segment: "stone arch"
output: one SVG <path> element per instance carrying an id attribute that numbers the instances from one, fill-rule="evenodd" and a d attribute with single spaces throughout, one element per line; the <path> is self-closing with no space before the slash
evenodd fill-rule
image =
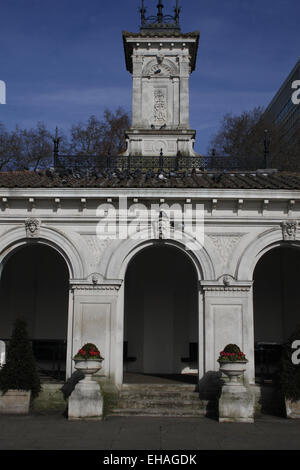
<path id="1" fill-rule="evenodd" d="M 162 62 L 160 64 L 157 59 L 150 60 L 145 66 L 143 69 L 142 75 L 145 76 L 149 76 L 153 74 L 153 70 L 157 68 L 158 69 L 162 69 L 163 73 L 164 72 L 164 69 L 168 75 L 169 76 L 179 75 L 179 70 L 177 66 L 170 59 L 164 58 Z M 164 73 L 163 74 L 163 75 L 167 75 Z"/>
<path id="2" fill-rule="evenodd" d="M 181 374 L 181 380 L 185 382 L 185 373 L 189 370 L 196 384 L 198 369 L 198 357 L 190 352 L 191 345 L 196 346 L 199 342 L 199 303 L 203 299 L 200 297 L 198 276 L 194 264 L 189 256 L 173 244 L 163 243 L 157 243 L 139 250 L 129 261 L 124 282 L 124 308 L 123 319 L 124 323 L 123 334 L 125 349 L 123 384 L 137 380 L 135 374 L 149 374 L 158 375 L 156 380 L 160 381 L 160 374 L 173 375 Z M 193 363 L 185 363 L 181 360 L 190 356 L 194 356 Z M 129 356 L 135 357 L 134 363 L 126 360 Z"/>
<path id="3" fill-rule="evenodd" d="M 127 267 L 131 259 L 141 251 L 147 247 L 156 245 L 157 244 L 163 244 L 167 246 L 172 246 L 184 252 L 186 256 L 190 258 L 196 270 L 198 280 L 211 280 L 215 279 L 215 272 L 213 263 L 207 250 L 199 244 L 199 249 L 191 250 L 187 249 L 185 241 L 191 241 L 191 237 L 186 237 L 186 240 L 170 239 L 161 240 L 153 239 L 142 240 L 142 235 L 140 240 L 129 238 L 118 244 L 111 247 L 103 257 L 101 264 L 106 266 L 105 271 L 105 277 L 108 279 L 124 279 Z M 99 267 L 99 272 L 102 270 Z"/>
<path id="4" fill-rule="evenodd" d="M 294 246 L 300 248 L 300 234 L 297 232 L 295 240 L 291 241 L 283 241 L 282 229 L 278 227 L 265 231 L 255 238 L 243 251 L 238 261 L 236 269 L 236 280 L 252 280 L 255 267 L 260 258 L 266 253 L 274 248 L 284 245 Z"/>
<path id="5" fill-rule="evenodd" d="M 10 256 L 18 249 L 29 244 L 43 244 L 51 247 L 60 253 L 60 254 L 65 261 L 68 267 L 70 279 L 75 278 L 83 278 L 84 272 L 84 265 L 81 257 L 73 243 L 61 232 L 52 228 L 40 227 L 39 236 L 32 238 L 26 238 L 23 227 L 17 227 L 19 228 L 14 228 L 8 231 L 1 237 L 0 244 L 0 279 L 4 263 L 8 258 Z"/>
<path id="6" fill-rule="evenodd" d="M 146 236 L 149 231 L 145 230 L 145 236 L 143 240 L 142 236 L 143 232 L 139 233 L 139 239 L 135 239 L 129 238 L 123 241 L 115 240 L 105 252 L 98 266 L 98 272 L 102 272 L 105 279 L 119 280 L 124 281 L 127 269 L 131 260 L 138 254 L 146 248 L 157 245 L 177 248 L 190 260 L 195 270 L 195 274 L 198 283 L 202 279 L 207 279 L 211 280 L 215 279 L 215 275 L 213 263 L 205 247 L 199 244 L 199 250 L 187 250 L 185 242 L 188 239 L 193 240 L 186 235 L 186 239 L 182 240 L 170 239 L 165 239 L 161 240 L 153 238 L 149 239 Z M 114 349 L 113 363 L 115 364 L 115 381 L 118 385 L 123 383 L 123 349 L 124 327 L 124 301 L 125 291 L 124 286 L 126 282 L 122 282 L 118 297 L 116 316 L 116 322 L 118 330 L 118 334 Z M 203 318 L 203 307 L 202 294 L 199 289 L 198 293 L 199 297 L 199 336 L 199 350 L 202 351 L 204 343 Z M 199 370 L 199 376 L 202 376 L 204 368 L 202 359 L 198 364 Z"/>

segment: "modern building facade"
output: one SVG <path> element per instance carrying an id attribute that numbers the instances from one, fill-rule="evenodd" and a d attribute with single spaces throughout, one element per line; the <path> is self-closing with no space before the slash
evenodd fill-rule
<path id="1" fill-rule="evenodd" d="M 296 134 L 300 132 L 300 105 L 293 103 L 292 99 L 292 95 L 295 91 L 295 88 L 292 88 L 292 84 L 296 81 L 300 81 L 300 58 L 294 67 L 280 88 L 265 111 L 265 117 L 275 123 L 282 127 L 288 140 L 294 139 Z"/>

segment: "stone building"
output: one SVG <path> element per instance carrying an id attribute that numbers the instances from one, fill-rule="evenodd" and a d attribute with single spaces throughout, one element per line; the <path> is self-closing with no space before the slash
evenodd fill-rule
<path id="1" fill-rule="evenodd" d="M 95 342 L 105 359 L 98 379 L 122 388 L 127 379 L 141 381 L 141 377 L 154 377 L 157 383 L 162 376 L 181 378 L 183 384 L 193 377 L 200 382 L 220 368 L 217 361 L 220 351 L 229 343 L 237 343 L 249 359 L 246 374 L 247 382 L 254 388 L 268 370 L 263 370 L 260 354 L 264 354 L 264 367 L 275 367 L 266 361 L 266 347 L 275 348 L 285 341 L 299 320 L 300 299 L 298 295 L 300 262 L 300 233 L 298 227 L 300 212 L 300 175 L 273 170 L 233 171 L 223 172 L 203 169 L 199 164 L 183 169 L 142 171 L 112 169 L 82 174 L 57 168 L 44 171 L 0 172 L 0 339 L 9 340 L 14 319 L 21 314 L 26 317 L 30 334 L 40 359 L 41 368 L 46 368 L 49 349 L 57 354 L 49 370 L 57 363 L 69 378 L 74 370 L 72 357 L 85 342 Z M 182 34 L 178 24 L 179 9 L 171 23 L 163 15 L 160 1 L 158 17 L 148 21 L 142 6 L 142 28 L 140 33 L 124 33 L 127 67 L 133 70 L 133 124 L 128 133 L 128 152 L 155 153 L 162 148 L 168 157 L 178 157 L 178 151 L 193 155 L 194 132 L 188 128 L 188 77 L 195 65 L 198 33 Z M 164 95 L 161 118 L 153 121 L 156 129 L 151 129 L 151 114 L 156 108 L 160 89 Z M 195 223 L 199 230 L 195 236 Z"/>

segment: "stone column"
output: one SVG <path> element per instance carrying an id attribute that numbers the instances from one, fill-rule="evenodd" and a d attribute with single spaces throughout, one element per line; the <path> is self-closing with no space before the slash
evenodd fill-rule
<path id="1" fill-rule="evenodd" d="M 174 76 L 173 81 L 173 124 L 174 126 L 178 126 L 180 122 L 180 97 L 179 78 Z"/>
<path id="2" fill-rule="evenodd" d="M 189 121 L 189 86 L 190 68 L 189 59 L 188 55 L 185 55 L 180 58 L 180 127 L 183 128 L 189 129 L 190 126 Z"/>
<path id="3" fill-rule="evenodd" d="M 133 78 L 132 101 L 132 128 L 142 128 L 142 75 L 143 57 L 138 55 L 133 55 L 133 72 L 132 74 Z"/>

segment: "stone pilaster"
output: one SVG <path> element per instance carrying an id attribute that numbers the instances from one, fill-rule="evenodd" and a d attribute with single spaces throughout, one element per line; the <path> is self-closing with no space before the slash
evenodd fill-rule
<path id="1" fill-rule="evenodd" d="M 86 343 L 90 342 L 96 345 L 104 358 L 101 371 L 96 375 L 109 379 L 112 371 L 112 359 L 111 355 L 113 335 L 115 324 L 116 307 L 121 281 L 100 281 L 94 277 L 92 281 L 72 281 L 71 288 L 73 295 L 72 356 Z M 74 370 L 74 364 L 72 364 L 72 373 Z"/>
<path id="2" fill-rule="evenodd" d="M 205 353 L 205 372 L 218 371 L 219 367 L 218 359 L 220 351 L 229 343 L 237 344 L 246 355 L 248 362 L 245 378 L 247 382 L 254 383 L 254 343 L 253 320 L 252 295 L 252 281 L 237 281 L 231 276 L 225 275 L 216 281 L 202 281 L 200 282 L 204 297 Z"/>

